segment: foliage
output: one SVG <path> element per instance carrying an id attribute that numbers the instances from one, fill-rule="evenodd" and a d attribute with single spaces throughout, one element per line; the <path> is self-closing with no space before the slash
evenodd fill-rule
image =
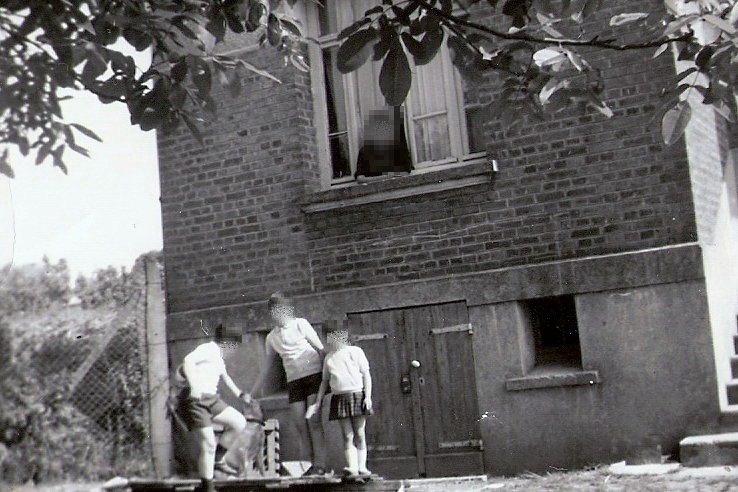
<path id="1" fill-rule="evenodd" d="M 137 324 L 142 318 L 140 300 L 144 297 L 131 292 L 128 299 L 119 302 L 110 294 L 100 303 L 83 308 L 59 302 L 37 303 L 37 308 L 23 312 L 7 312 L 0 324 L 0 349 L 5 356 L 0 362 L 0 478 L 7 483 L 44 482 L 64 480 L 100 480 L 119 474 L 145 474 L 150 466 L 144 408 L 144 375 L 138 337 L 141 329 Z M 88 285 L 108 285 L 101 292 L 117 291 L 109 286 L 121 278 L 114 269 L 107 268 L 105 281 L 93 279 Z M 77 373 L 89 356 L 102 346 L 110 348 L 95 356 L 94 372 L 85 369 L 86 377 L 80 380 Z M 84 394 L 105 395 L 104 404 L 84 405 Z M 126 274 L 128 288 L 142 290 L 145 283 L 135 280 L 136 275 Z M 99 343 L 113 330 L 114 335 L 105 346 Z M 37 273 L 42 269 L 26 268 Z"/>
<path id="2" fill-rule="evenodd" d="M 408 58 L 421 65 L 431 61 L 445 41 L 452 52 L 454 65 L 472 82 L 488 71 L 504 76 L 502 91 L 490 110 L 503 115 L 510 124 L 521 114 L 537 115 L 574 106 L 593 108 L 609 117 L 613 114 L 603 98 L 602 74 L 586 60 L 594 48 L 608 50 L 647 50 L 653 56 L 664 56 L 673 45 L 680 60 L 692 64 L 676 81 L 665 81 L 663 105 L 665 142 L 674 142 L 681 134 L 690 114 L 684 93 L 695 90 L 725 118 L 735 117 L 738 68 L 738 0 L 666 0 L 666 8 L 612 15 L 607 26 L 591 21 L 616 1 L 593 0 L 383 0 L 340 34 L 339 67 L 348 73 L 371 59 L 383 62 L 378 84 L 389 105 L 402 104 L 410 87 L 411 71 Z M 38 164 L 49 158 L 64 171 L 63 154 L 67 147 L 84 155 L 88 152 L 75 140 L 81 136 L 98 139 L 93 132 L 77 124 L 64 122 L 59 102 L 65 89 L 84 89 L 97 95 L 103 103 L 118 101 L 126 104 L 133 124 L 145 129 L 173 130 L 183 122 L 200 139 L 198 123 L 216 115 L 211 92 L 216 80 L 237 94 L 241 87 L 239 70 L 275 77 L 243 60 L 214 53 L 209 39 L 220 43 L 228 33 L 254 33 L 261 45 L 277 47 L 296 68 L 307 70 L 302 42 L 306 40 L 297 21 L 284 13 L 283 4 L 294 5 L 294 0 L 10 0 L 0 3 L 0 140 L 6 144 L 5 154 L 0 157 L 0 172 L 13 176 L 7 161 L 7 147 L 16 146 L 24 156 L 34 151 Z M 138 68 L 118 39 L 139 51 L 151 49 L 156 54 L 149 67 Z M 475 22 L 473 13 L 482 8 L 490 9 L 500 21 L 490 25 Z"/>
<path id="3" fill-rule="evenodd" d="M 109 267 L 96 270 L 89 278 L 81 275 L 76 279 L 74 293 L 79 299 L 83 308 L 88 308 L 99 305 L 108 303 L 112 303 L 120 305 L 125 303 L 135 291 L 136 287 L 132 282 L 131 276 L 124 268 L 119 271 L 110 265 Z"/>
<path id="4" fill-rule="evenodd" d="M 3 280 L 0 284 L 0 314 L 21 311 L 36 311 L 45 309 L 55 303 L 66 304 L 72 294 L 69 284 L 69 270 L 66 261 L 61 258 L 55 265 L 45 256 L 41 265 L 28 265 L 17 268 L 11 268 L 7 265 L 3 270 Z"/>

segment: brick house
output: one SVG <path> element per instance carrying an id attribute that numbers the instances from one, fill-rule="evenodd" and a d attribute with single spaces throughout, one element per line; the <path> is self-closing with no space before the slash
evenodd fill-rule
<path id="1" fill-rule="evenodd" d="M 255 49 L 250 40 L 230 39 L 225 50 L 273 72 L 281 84 L 254 75 L 244 80 L 245 91 L 240 97 L 217 96 L 219 119 L 206 127 L 202 147 L 186 131 L 158 136 L 167 287 L 169 356 L 173 365 L 199 340 L 201 324 L 236 323 L 244 326 L 244 347 L 227 361 L 236 380 L 249 388 L 261 361 L 266 330 L 266 298 L 277 289 L 295 296 L 299 313 L 319 329 L 322 319 L 346 318 L 373 366 L 377 415 L 368 422 L 371 467 L 389 476 L 423 476 L 567 468 L 621 459 L 655 445 L 676 454 L 679 440 L 691 432 L 718 429 L 738 406 L 738 386 L 732 386 L 731 364 L 738 298 L 736 138 L 712 110 L 696 101 L 687 136 L 669 148 L 662 144 L 659 126 L 651 121 L 663 82 L 674 78 L 678 67 L 668 54 L 651 60 L 651 52 L 595 52 L 587 59 L 604 70 L 606 97 L 617 117 L 565 112 L 540 122 L 526 120 L 504 129 L 498 116 L 483 110 L 499 88 L 492 77 L 473 85 L 462 80 L 444 50 L 431 64 L 417 68 L 402 125 L 416 170 L 403 177 L 357 182 L 352 178 L 364 119 L 371 109 L 384 105 L 376 83 L 377 66 L 370 65 L 342 77 L 335 68 L 336 34 L 367 2 L 328 2 L 324 12 L 313 5 L 297 13 L 320 43 L 310 45 L 311 73 L 297 71 L 269 49 Z M 288 402 L 277 377 L 262 399 L 270 414 L 284 417 Z M 603 27 L 613 14 L 644 9 L 644 2 L 627 1 L 597 14 Z M 296 457 L 289 422 L 282 418 L 283 458 Z M 332 458 L 337 468 L 342 455 L 338 429 L 328 424 Z M 475 18 L 490 17 L 482 8 Z"/>

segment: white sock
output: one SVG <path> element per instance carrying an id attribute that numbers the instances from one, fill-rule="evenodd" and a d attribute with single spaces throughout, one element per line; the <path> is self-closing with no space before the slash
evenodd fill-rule
<path id="1" fill-rule="evenodd" d="M 345 456 L 347 464 L 347 469 L 350 473 L 354 475 L 358 473 L 358 465 L 357 448 L 352 444 L 345 449 Z"/>
<path id="2" fill-rule="evenodd" d="M 371 474 L 367 468 L 367 448 L 366 447 L 357 449 L 358 467 L 358 471 L 361 473 Z"/>

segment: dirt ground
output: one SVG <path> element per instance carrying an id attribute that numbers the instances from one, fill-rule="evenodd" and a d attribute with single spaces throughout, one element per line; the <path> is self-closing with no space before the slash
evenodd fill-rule
<path id="1" fill-rule="evenodd" d="M 738 467 L 726 467 L 691 469 L 683 469 L 659 475 L 624 475 L 612 473 L 609 467 L 602 467 L 595 470 L 587 471 L 556 473 L 541 475 L 531 473 L 509 478 L 503 477 L 457 479 L 405 481 L 404 492 L 445 492 L 456 491 L 460 492 L 529 491 L 533 492 L 556 491 L 605 491 L 609 492 L 654 491 L 733 491 L 738 492 Z M 101 484 L 68 484 L 33 486 L 13 486 L 5 490 L 0 483 L 0 489 L 10 492 L 86 492 L 101 491 Z"/>

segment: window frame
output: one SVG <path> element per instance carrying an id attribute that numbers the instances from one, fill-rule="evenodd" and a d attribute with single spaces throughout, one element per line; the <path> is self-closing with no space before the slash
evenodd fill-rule
<path id="1" fill-rule="evenodd" d="M 317 41 L 308 43 L 308 52 L 310 63 L 310 79 L 313 101 L 321 187 L 324 190 L 358 184 L 354 177 L 360 141 L 359 131 L 362 124 L 358 96 L 356 92 L 356 71 L 341 76 L 345 98 L 346 121 L 350 175 L 333 179 L 328 122 L 329 124 L 323 52 L 327 49 L 335 48 L 340 45 L 337 32 L 321 36 L 318 6 L 311 3 L 303 10 L 307 32 Z M 438 54 L 441 58 L 444 77 L 443 88 L 447 114 L 449 142 L 452 155 L 442 159 L 417 162 L 418 150 L 415 135 L 415 121 L 412 109 L 412 89 L 404 106 L 404 121 L 406 137 L 414 167 L 412 174 L 419 174 L 461 166 L 471 162 L 478 162 L 488 157 L 486 151 L 471 152 L 470 147 L 471 142 L 467 124 L 467 107 L 472 108 L 479 106 L 474 104 L 465 105 L 463 81 L 459 72 L 453 67 L 447 45 L 444 41 Z M 413 74 L 413 84 L 418 83 L 417 68 L 413 63 L 412 56 L 407 55 Z M 340 24 L 343 15 L 339 11 L 336 15 Z M 433 117 L 429 114 L 419 116 L 418 119 Z"/>

